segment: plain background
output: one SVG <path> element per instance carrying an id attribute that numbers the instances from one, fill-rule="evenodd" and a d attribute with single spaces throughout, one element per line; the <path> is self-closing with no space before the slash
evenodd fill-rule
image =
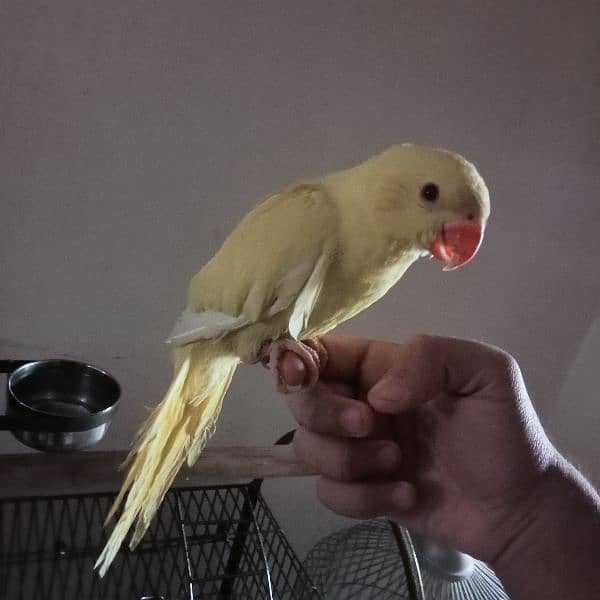
<path id="1" fill-rule="evenodd" d="M 485 0 L 448 2 L 104 2 L 59 0 L 52 2 L 0 2 L 0 286 L 0 352 L 2 358 L 66 356 L 88 361 L 115 373 L 124 388 L 120 412 L 100 449 L 126 448 L 150 406 L 160 399 L 170 378 L 170 359 L 163 341 L 184 303 L 188 279 L 209 259 L 229 231 L 258 199 L 284 183 L 353 164 L 392 143 L 410 141 L 459 150 L 478 165 L 492 192 L 492 214 L 485 243 L 476 261 L 460 272 L 443 274 L 438 263 L 424 261 L 414 266 L 385 299 L 343 327 L 343 332 L 395 340 L 422 331 L 476 338 L 504 347 L 518 358 L 543 421 L 564 450 L 597 484 L 600 480 L 600 407 L 596 380 L 600 350 L 599 294 L 600 162 L 600 12 L 598 2 L 501 2 Z M 243 366 L 236 375 L 213 444 L 268 444 L 294 424 L 263 369 Z M 316 503 L 312 479 L 266 483 L 264 492 L 296 549 L 303 554 L 323 533 L 342 524 Z M 4 432 L 0 441 L 1 452 L 28 451 Z"/>

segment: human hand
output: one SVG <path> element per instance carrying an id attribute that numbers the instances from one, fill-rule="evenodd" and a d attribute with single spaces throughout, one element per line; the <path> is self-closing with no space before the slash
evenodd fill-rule
<path id="1" fill-rule="evenodd" d="M 404 344 L 398 344 L 333 336 L 322 338 L 329 358 L 317 384 L 310 391 L 288 397 L 289 406 L 299 424 L 293 441 L 299 457 L 319 471 L 318 494 L 322 502 L 337 513 L 358 518 L 386 516 L 422 535 L 457 548 L 492 564 L 529 523 L 537 494 L 550 467 L 557 462 L 559 455 L 546 436 L 531 403 L 516 361 L 503 351 L 480 343 L 421 335 Z M 304 381 L 303 364 L 291 352 L 282 358 L 282 374 L 289 386 Z"/>

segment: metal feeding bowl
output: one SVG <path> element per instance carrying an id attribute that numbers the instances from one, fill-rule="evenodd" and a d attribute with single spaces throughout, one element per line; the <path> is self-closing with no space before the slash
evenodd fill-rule
<path id="1" fill-rule="evenodd" d="M 34 449 L 50 452 L 61 452 L 78 450 L 94 444 L 102 439 L 117 408 L 120 395 L 120 386 L 114 378 L 104 371 L 88 364 L 70 360 L 52 359 L 35 361 L 0 361 L 0 372 L 7 374 L 6 415 L 0 416 L 0 430 L 8 430 L 22 443 Z"/>

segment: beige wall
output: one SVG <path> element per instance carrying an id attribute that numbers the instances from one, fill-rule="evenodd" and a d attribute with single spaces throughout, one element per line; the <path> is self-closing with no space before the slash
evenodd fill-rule
<path id="1" fill-rule="evenodd" d="M 126 448 L 149 406 L 160 398 L 170 375 L 168 352 L 162 342 L 184 302 L 187 280 L 211 255 L 226 234 L 258 197 L 290 180 L 350 164 L 395 141 L 413 141 L 459 149 L 478 164 L 492 191 L 493 213 L 486 242 L 475 264 L 449 275 L 430 261 L 417 265 L 383 301 L 342 329 L 356 334 L 396 338 L 421 331 L 476 337 L 505 347 L 519 358 L 544 421 L 552 419 L 563 447 L 591 469 L 598 451 L 599 403 L 590 372 L 597 366 L 597 349 L 584 364 L 575 359 L 598 311 L 598 232 L 600 224 L 599 80 L 598 3 L 465 1 L 461 2 L 85 2 L 60 0 L 52 3 L 11 1 L 0 4 L 0 193 L 2 232 L 0 239 L 0 352 L 3 357 L 72 356 L 112 370 L 124 386 L 120 413 L 101 448 Z M 284 405 L 261 368 L 241 368 L 229 395 L 214 443 L 268 443 L 293 425 Z M 300 552 L 334 523 L 315 503 L 311 481 L 269 483 L 266 493 Z M 0 440 L 0 452 L 25 451 L 5 433 Z M 568 374 L 575 364 L 582 368 L 574 384 Z"/>

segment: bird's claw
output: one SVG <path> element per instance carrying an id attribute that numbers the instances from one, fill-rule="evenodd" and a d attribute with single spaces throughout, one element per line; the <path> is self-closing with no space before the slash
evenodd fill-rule
<path id="1" fill-rule="evenodd" d="M 270 369 L 273 374 L 278 392 L 284 393 L 294 393 L 304 389 L 308 389 L 314 386 L 318 380 L 320 373 L 327 361 L 327 353 L 324 346 L 317 339 L 300 342 L 290 338 L 282 338 L 272 342 L 266 347 L 260 359 L 262 363 Z M 290 385 L 285 381 L 281 369 L 281 358 L 285 352 L 291 352 L 297 356 L 303 364 L 305 369 L 305 378 L 303 382 L 297 385 Z"/>

